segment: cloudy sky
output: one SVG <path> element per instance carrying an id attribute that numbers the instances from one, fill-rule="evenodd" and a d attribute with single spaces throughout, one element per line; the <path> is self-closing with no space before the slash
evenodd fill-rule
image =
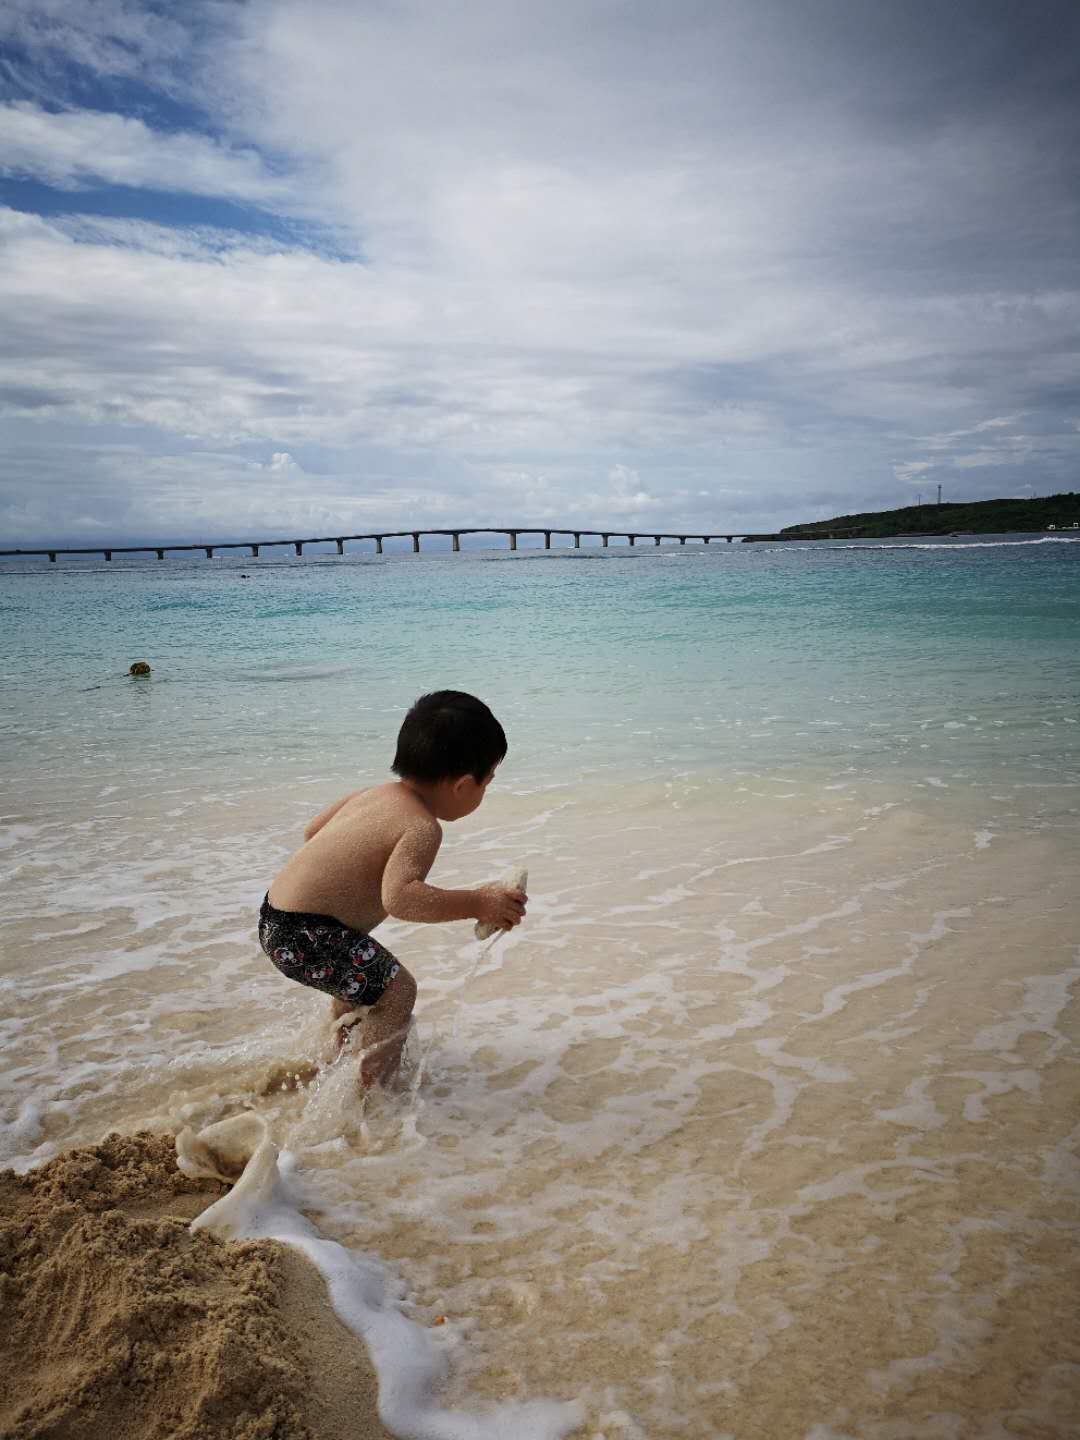
<path id="1" fill-rule="evenodd" d="M 405 523 L 760 528 L 943 494 L 953 500 L 1080 489 L 1080 8 L 1071 0 L 469 0 L 3 0 L 0 28 L 0 543 L 355 531 Z"/>

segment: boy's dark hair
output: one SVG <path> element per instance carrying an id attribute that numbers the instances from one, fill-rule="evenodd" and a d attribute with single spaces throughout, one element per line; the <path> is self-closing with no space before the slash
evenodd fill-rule
<path id="1" fill-rule="evenodd" d="M 451 690 L 441 690 L 420 697 L 409 710 L 399 732 L 392 771 L 403 778 L 431 783 L 468 774 L 480 783 L 507 754 L 507 742 L 503 728 L 487 706 L 473 695 Z"/>

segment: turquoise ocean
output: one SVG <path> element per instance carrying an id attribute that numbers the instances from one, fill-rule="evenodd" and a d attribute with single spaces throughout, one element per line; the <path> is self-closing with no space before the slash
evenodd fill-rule
<path id="1" fill-rule="evenodd" d="M 399 1273 L 415 1319 L 447 1315 L 451 1404 L 521 1396 L 581 1400 L 590 1437 L 735 1436 L 952 1440 L 1077 1433 L 1080 1360 L 1069 1337 L 1079 1228 L 1080 542 L 1067 537 L 971 536 L 948 540 L 681 546 L 333 555 L 0 561 L 0 946 L 0 1163 L 25 1168 L 113 1128 L 174 1127 L 257 1108 L 307 1177 L 325 1230 Z M 308 818 L 343 791 L 385 780 L 401 715 L 421 692 L 461 688 L 484 697 L 506 726 L 511 750 L 481 811 L 448 831 L 433 880 L 476 885 L 520 861 L 531 870 L 528 922 L 486 955 L 464 927 L 384 926 L 421 986 L 405 1096 L 361 1106 L 347 1064 L 320 1069 L 324 1002 L 277 976 L 253 939 L 258 901 Z"/>

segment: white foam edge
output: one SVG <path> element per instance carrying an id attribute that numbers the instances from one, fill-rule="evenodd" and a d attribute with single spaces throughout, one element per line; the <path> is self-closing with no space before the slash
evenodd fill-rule
<path id="1" fill-rule="evenodd" d="M 477 1412 L 443 1410 L 433 1397 L 448 1370 L 447 1356 L 430 1333 L 401 1313 L 385 1269 L 377 1260 L 353 1253 L 337 1242 L 325 1239 L 299 1211 L 282 1171 L 293 1167 L 292 1156 L 279 1156 L 264 1119 L 250 1111 L 195 1132 L 186 1129 L 177 1138 L 178 1167 L 187 1175 L 228 1179 L 242 1159 L 245 1167 L 231 1190 L 191 1222 L 192 1231 L 204 1229 L 225 1239 L 273 1239 L 296 1247 L 323 1274 L 334 1311 L 365 1344 L 378 1378 L 378 1411 L 381 1422 L 402 1440 L 506 1440 L 559 1440 L 584 1423 L 584 1409 L 579 1403 L 547 1401 L 505 1403 Z"/>

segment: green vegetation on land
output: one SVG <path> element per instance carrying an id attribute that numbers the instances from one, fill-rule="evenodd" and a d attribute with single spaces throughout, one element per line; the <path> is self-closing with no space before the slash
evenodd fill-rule
<path id="1" fill-rule="evenodd" d="M 969 503 L 950 503 L 910 506 L 894 510 L 839 516 L 832 519 L 787 527 L 779 533 L 786 538 L 819 538 L 830 535 L 863 536 L 871 538 L 962 533 L 1005 533 L 1069 528 L 1080 523 L 1080 493 L 1069 492 L 1038 499 L 999 499 Z"/>

